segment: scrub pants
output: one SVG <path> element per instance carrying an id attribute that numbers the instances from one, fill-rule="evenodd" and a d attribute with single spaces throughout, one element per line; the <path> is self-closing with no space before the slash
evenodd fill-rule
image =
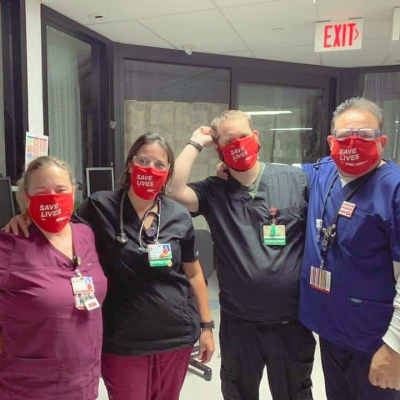
<path id="1" fill-rule="evenodd" d="M 325 383 L 327 398 L 329 400 L 400 400 L 400 392 L 390 389 L 382 389 L 369 384 L 368 376 L 372 355 L 346 350 L 320 338 L 320 345 L 323 370 L 325 378 Z"/>
<path id="2" fill-rule="evenodd" d="M 311 375 L 314 357 L 315 341 L 313 334 L 298 322 L 293 322 L 274 324 L 259 324 L 239 318 L 221 310 L 220 340 L 221 356 L 221 376 L 222 392 L 225 400 L 259 400 L 259 387 L 265 365 L 268 373 L 269 385 L 273 400 L 312 400 L 312 388 Z"/>
<path id="3" fill-rule="evenodd" d="M 151 355 L 137 356 L 121 356 L 103 352 L 102 357 L 102 375 L 110 400 L 178 400 L 179 396 L 188 368 L 193 346 L 182 349 L 157 353 Z"/>

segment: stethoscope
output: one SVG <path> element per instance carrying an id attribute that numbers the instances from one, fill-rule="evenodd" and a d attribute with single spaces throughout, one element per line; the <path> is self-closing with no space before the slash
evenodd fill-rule
<path id="1" fill-rule="evenodd" d="M 153 238 L 154 243 L 158 243 L 159 234 L 160 232 L 161 204 L 161 200 L 157 196 L 156 200 L 145 213 L 142 220 L 139 232 L 139 251 L 143 252 L 143 253 L 147 252 L 147 248 L 143 246 L 142 239 L 142 235 L 145 221 L 148 216 L 152 214 L 154 215 L 157 223 L 157 230 L 152 226 L 146 231 L 146 235 Z M 119 244 L 125 245 L 129 242 L 126 234 L 124 230 L 124 222 L 123 218 L 124 204 L 126 196 L 127 191 L 125 190 L 122 194 L 120 201 L 119 210 L 119 232 L 115 239 Z M 158 207 L 158 212 L 152 210 L 157 205 Z"/>

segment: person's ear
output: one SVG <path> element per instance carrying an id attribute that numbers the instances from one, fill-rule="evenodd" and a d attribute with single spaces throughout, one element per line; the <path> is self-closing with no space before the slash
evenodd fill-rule
<path id="1" fill-rule="evenodd" d="M 386 135 L 382 135 L 380 138 L 380 143 L 382 147 L 382 149 L 384 149 L 388 142 L 388 137 Z"/>
<path id="2" fill-rule="evenodd" d="M 334 139 L 333 135 L 329 135 L 327 136 L 327 140 L 330 150 L 331 152 L 334 144 L 334 140 L 332 139 Z"/>
<path id="3" fill-rule="evenodd" d="M 21 201 L 24 206 L 25 206 L 26 210 L 28 210 L 30 201 L 29 199 L 29 195 L 24 191 L 17 193 L 17 197 L 18 195 L 20 198 L 19 200 Z"/>

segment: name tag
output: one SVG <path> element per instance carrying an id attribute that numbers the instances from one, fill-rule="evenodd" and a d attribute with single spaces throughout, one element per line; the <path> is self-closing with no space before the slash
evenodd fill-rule
<path id="1" fill-rule="evenodd" d="M 93 281 L 92 277 L 79 276 L 71 278 L 71 283 L 74 296 L 75 308 L 79 310 L 86 310 L 90 311 L 101 306 L 95 296 L 95 290 Z"/>
<path id="2" fill-rule="evenodd" d="M 286 232 L 285 225 L 264 225 L 263 228 L 263 239 L 264 245 L 270 246 L 273 245 L 283 246 L 286 245 Z"/>
<path id="3" fill-rule="evenodd" d="M 320 268 L 317 268 L 313 266 L 311 266 L 310 275 L 310 286 L 315 289 L 321 291 L 325 293 L 330 293 L 331 281 L 331 272 L 325 270 Z"/>
<path id="4" fill-rule="evenodd" d="M 349 203 L 351 202 L 344 201 L 341 206 L 340 210 L 339 211 L 339 215 L 346 216 L 344 217 L 351 218 L 351 216 L 352 216 L 356 206 L 354 203 Z"/>
<path id="5" fill-rule="evenodd" d="M 93 292 L 95 291 L 92 277 L 85 277 L 81 276 L 83 277 L 75 277 L 71 278 L 71 283 L 74 295 L 75 294 L 81 294 Z"/>
<path id="6" fill-rule="evenodd" d="M 153 267 L 172 267 L 172 253 L 170 244 L 166 244 L 152 244 L 147 247 L 150 266 Z"/>

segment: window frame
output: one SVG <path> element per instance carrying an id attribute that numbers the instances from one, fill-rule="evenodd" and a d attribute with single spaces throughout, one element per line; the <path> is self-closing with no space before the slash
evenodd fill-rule
<path id="1" fill-rule="evenodd" d="M 91 68 L 92 66 L 91 89 L 93 120 L 93 163 L 92 167 L 112 166 L 112 144 L 110 126 L 110 106 L 111 102 L 110 95 L 110 64 L 109 60 L 112 49 L 112 42 L 108 39 L 42 4 L 41 9 L 42 33 L 42 63 L 43 85 L 43 107 L 44 135 L 49 136 L 48 106 L 47 53 L 47 26 L 51 27 L 86 43 L 91 46 L 92 53 Z M 84 168 L 90 166 L 84 164 Z"/>
<path id="2" fill-rule="evenodd" d="M 25 150 L 26 132 L 30 130 L 28 125 L 27 72 L 26 18 L 25 0 L 1 0 L 2 12 L 1 11 L 2 25 L 3 75 L 3 83 L 5 136 L 6 175 L 11 177 L 13 183 L 17 180 L 23 171 L 23 167 L 25 163 Z"/>

